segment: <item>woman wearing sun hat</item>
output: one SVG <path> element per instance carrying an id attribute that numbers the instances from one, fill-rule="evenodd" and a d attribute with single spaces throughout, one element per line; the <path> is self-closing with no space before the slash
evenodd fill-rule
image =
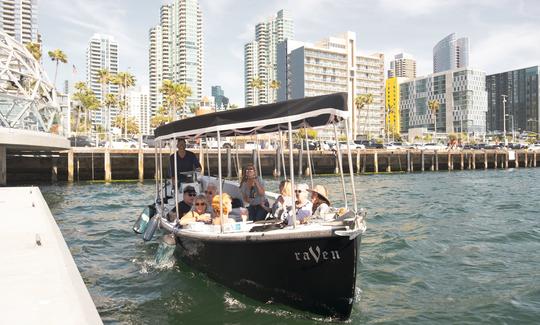
<path id="1" fill-rule="evenodd" d="M 325 213 L 329 211 L 330 203 L 328 199 L 328 193 L 326 188 L 322 185 L 316 185 L 311 189 L 307 189 L 311 194 L 311 201 L 313 205 L 312 208 L 312 217 L 315 218 L 319 217 L 323 217 Z"/>

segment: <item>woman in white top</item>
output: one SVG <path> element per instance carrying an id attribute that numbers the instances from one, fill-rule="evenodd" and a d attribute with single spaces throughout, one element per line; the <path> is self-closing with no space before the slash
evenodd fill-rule
<path id="1" fill-rule="evenodd" d="M 272 206 L 272 214 L 275 218 L 282 219 L 286 214 L 292 207 L 293 202 L 292 197 L 292 183 L 288 180 L 284 180 L 280 182 L 279 188 L 280 194 Z"/>
<path id="2" fill-rule="evenodd" d="M 326 189 L 323 185 L 317 185 L 312 189 L 307 190 L 311 193 L 311 201 L 313 205 L 312 208 L 312 218 L 324 218 L 324 215 L 329 211 L 330 203 L 328 199 L 328 193 Z"/>

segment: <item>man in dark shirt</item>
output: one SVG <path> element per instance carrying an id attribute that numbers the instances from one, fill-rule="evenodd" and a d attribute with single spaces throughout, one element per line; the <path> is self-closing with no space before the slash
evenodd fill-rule
<path id="1" fill-rule="evenodd" d="M 180 139 L 177 144 L 177 148 L 176 159 L 178 177 L 180 182 L 184 182 L 188 181 L 188 175 L 179 174 L 183 172 L 200 171 L 201 169 L 201 165 L 198 160 L 194 153 L 186 150 L 186 142 L 184 139 Z M 175 154 L 170 156 L 169 167 L 169 177 L 174 179 Z"/>
<path id="2" fill-rule="evenodd" d="M 191 210 L 197 194 L 195 188 L 192 186 L 187 186 L 184 188 L 183 195 L 183 199 L 178 204 L 179 215 L 179 219 L 181 219 L 183 215 Z M 169 213 L 168 215 L 169 221 L 173 222 L 176 217 L 176 205 Z"/>

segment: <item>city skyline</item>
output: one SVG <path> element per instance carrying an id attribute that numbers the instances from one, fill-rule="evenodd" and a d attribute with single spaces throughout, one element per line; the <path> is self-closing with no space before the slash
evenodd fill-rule
<path id="1" fill-rule="evenodd" d="M 300 1 L 290 4 L 280 1 L 262 3 L 255 7 L 244 1 L 221 0 L 217 1 L 200 0 L 205 20 L 204 30 L 205 40 L 205 76 L 202 95 L 210 95 L 210 85 L 221 84 L 233 103 L 243 106 L 244 91 L 243 86 L 243 45 L 252 38 L 254 25 L 281 9 L 287 9 L 295 23 L 295 38 L 311 42 L 347 29 L 358 34 L 358 47 L 362 54 L 384 52 L 387 61 L 400 52 L 411 53 L 417 60 L 418 76 L 429 74 L 432 68 L 432 48 L 444 36 L 454 32 L 469 37 L 471 47 L 470 66 L 491 74 L 538 64 L 540 53 L 540 23 L 535 19 L 540 13 L 540 5 L 532 1 L 511 2 L 507 1 L 456 1 L 452 3 L 433 1 L 422 1 L 411 4 L 403 4 L 398 1 L 388 0 L 360 4 L 349 1 Z M 73 0 L 51 0 L 39 4 L 39 31 L 43 38 L 44 52 L 56 48 L 64 49 L 70 62 L 59 69 L 58 84 L 67 78 L 73 85 L 75 81 L 84 80 L 84 54 L 86 41 L 94 33 L 107 33 L 116 37 L 123 51 L 120 60 L 120 71 L 130 70 L 135 75 L 139 85 L 148 84 L 148 29 L 158 23 L 160 5 L 169 1 L 159 1 L 152 3 L 134 3 L 124 0 L 114 2 Z M 43 60 L 50 77 L 55 67 L 45 55 Z M 77 75 L 72 75 L 72 65 L 77 66 Z M 346 16 L 343 12 L 355 13 Z M 310 10 L 304 10 L 309 4 Z"/>

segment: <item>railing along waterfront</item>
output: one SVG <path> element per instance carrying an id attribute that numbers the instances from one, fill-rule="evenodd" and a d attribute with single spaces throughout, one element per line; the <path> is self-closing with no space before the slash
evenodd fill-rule
<path id="1" fill-rule="evenodd" d="M 48 155 L 22 152 L 8 156 L 8 182 L 43 181 L 81 181 L 92 180 L 96 181 L 135 180 L 153 179 L 156 172 L 155 167 L 154 148 L 116 149 L 88 147 L 90 148 L 75 148 L 58 154 Z M 539 156 L 537 152 L 525 150 L 453 150 L 447 151 L 366 149 L 368 150 L 353 150 L 352 155 L 353 170 L 356 174 L 409 172 L 446 171 L 490 169 L 522 168 L 537 167 Z M 333 151 L 311 151 L 309 160 L 306 150 L 294 149 L 293 154 L 295 161 L 295 175 L 301 176 L 334 174 L 338 164 L 338 158 Z M 238 177 L 239 169 L 249 162 L 256 162 L 257 154 L 255 150 L 239 150 L 236 158 L 236 149 L 229 150 L 222 157 L 222 172 L 230 178 Z M 259 150 L 262 173 L 266 176 L 284 175 L 283 165 L 280 160 L 281 153 L 277 150 Z M 189 149 L 199 156 L 205 174 L 218 174 L 217 149 Z M 348 169 L 349 162 L 344 151 L 342 154 L 343 168 Z M 164 161 L 168 162 L 167 156 L 173 152 L 163 151 Z M 163 173 L 167 173 L 168 167 L 165 162 Z M 284 148 L 284 153 L 288 156 L 288 150 Z M 307 164 L 311 160 L 311 169 Z"/>

